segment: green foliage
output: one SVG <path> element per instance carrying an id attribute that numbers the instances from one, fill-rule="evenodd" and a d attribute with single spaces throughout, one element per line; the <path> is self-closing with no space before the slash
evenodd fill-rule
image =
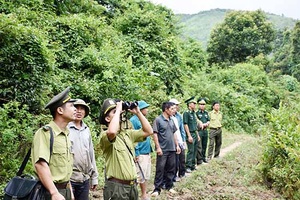
<path id="1" fill-rule="evenodd" d="M 166 86 L 166 94 L 170 94 L 172 92 L 182 93 L 181 87 L 182 77 L 185 74 L 181 68 L 181 65 L 178 42 L 178 38 L 176 38 L 176 30 L 174 27 L 174 15 L 170 11 L 163 7 L 158 6 L 158 7 L 148 2 L 141 2 L 134 4 L 123 11 L 120 15 L 116 16 L 113 25 L 125 36 L 125 40 L 127 43 L 128 53 L 132 59 L 133 66 L 139 70 L 142 69 L 147 69 L 149 73 L 153 72 L 158 74 L 161 81 Z"/>
<path id="2" fill-rule="evenodd" d="M 226 69 L 226 70 L 215 67 L 206 69 L 211 71 L 209 74 L 204 71 L 198 73 L 191 77 L 185 89 L 189 91 L 190 95 L 194 95 L 198 97 L 205 97 L 209 99 L 209 103 L 206 109 L 211 110 L 210 104 L 214 101 L 220 101 L 221 105 L 221 109 L 224 114 L 224 126 L 229 129 L 242 132 L 255 133 L 259 130 L 260 126 L 265 123 L 265 115 L 271 107 L 278 107 L 281 94 L 274 88 L 278 87 L 274 85 L 261 67 L 249 64 L 239 64 Z"/>
<path id="3" fill-rule="evenodd" d="M 1 102 L 8 102 L 11 100 L 15 100 L 27 104 L 35 111 L 41 108 L 41 98 L 39 95 L 42 91 L 47 74 L 53 66 L 54 62 L 54 56 L 47 46 L 48 41 L 46 40 L 44 32 L 42 32 L 37 28 L 30 26 L 23 26 L 20 21 L 13 16 L 10 16 L 1 14 L 0 17 L 0 61 L 1 68 L 0 77 L 4 77 L 0 81 L 1 86 L 0 95 Z"/>
<path id="4" fill-rule="evenodd" d="M 14 176 L 21 164 L 26 154 L 30 147 L 33 136 L 36 130 L 41 126 L 45 124 L 45 121 L 49 121 L 49 117 L 42 115 L 36 116 L 29 112 L 29 109 L 27 105 L 21 106 L 18 102 L 12 101 L 8 103 L 3 105 L 3 107 L 0 107 L 0 130 L 1 128 L 0 137 L 0 153 L 0 183 L 6 182 L 10 178 Z M 26 170 L 27 174 L 28 173 L 32 172 L 32 166 L 29 161 Z"/>
<path id="5" fill-rule="evenodd" d="M 280 70 L 280 72 L 278 73 L 294 76 L 299 82 L 300 78 L 300 73 L 299 69 L 300 61 L 299 56 L 300 58 L 300 47 L 299 43 L 300 31 L 300 22 L 298 21 L 295 26 L 292 30 L 287 30 L 283 32 L 279 32 L 277 35 L 276 46 L 273 61 L 273 67 L 271 71 L 276 74 L 276 70 Z"/>
<path id="6" fill-rule="evenodd" d="M 208 44 L 207 51 L 209 56 L 208 59 L 209 63 L 215 63 L 219 64 L 223 63 L 232 64 L 243 62 L 249 57 L 255 57 L 261 53 L 266 55 L 271 52 L 272 48 L 271 43 L 273 41 L 275 32 L 271 23 L 267 21 L 265 14 L 259 10 L 257 11 L 234 11 L 229 13 L 225 18 L 224 22 L 218 26 L 212 31 L 210 39 Z"/>
<path id="7" fill-rule="evenodd" d="M 264 153 L 260 165 L 261 171 L 265 181 L 271 186 L 276 188 L 278 190 L 288 199 L 300 199 L 300 194 L 299 190 L 300 184 L 300 153 L 299 149 L 300 138 L 299 133 L 300 129 L 299 122 L 299 117 L 298 115 L 299 111 L 298 107 L 284 105 L 282 104 L 278 110 L 273 110 L 268 116 L 269 123 L 263 131 L 265 139 L 264 140 Z"/>

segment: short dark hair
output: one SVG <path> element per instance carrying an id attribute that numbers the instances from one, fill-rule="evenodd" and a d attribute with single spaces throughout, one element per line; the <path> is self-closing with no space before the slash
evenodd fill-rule
<path id="1" fill-rule="evenodd" d="M 162 112 L 163 112 L 167 109 L 168 109 L 174 105 L 176 104 L 172 102 L 167 101 L 169 102 L 163 102 L 162 105 Z"/>

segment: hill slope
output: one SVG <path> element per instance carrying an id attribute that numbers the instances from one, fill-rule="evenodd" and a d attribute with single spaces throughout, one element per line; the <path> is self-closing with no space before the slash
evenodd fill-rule
<path id="1" fill-rule="evenodd" d="M 182 27 L 182 38 L 186 38 L 190 37 L 199 41 L 203 43 L 203 47 L 206 47 L 209 37 L 211 31 L 217 24 L 222 23 L 224 19 L 226 14 L 233 10 L 223 9 L 213 9 L 213 10 L 198 12 L 200 13 L 189 15 L 191 14 L 178 14 L 179 26 Z M 282 16 L 277 15 L 268 13 L 266 13 L 268 18 L 274 25 L 276 29 L 293 28 L 296 22 L 296 20 Z"/>

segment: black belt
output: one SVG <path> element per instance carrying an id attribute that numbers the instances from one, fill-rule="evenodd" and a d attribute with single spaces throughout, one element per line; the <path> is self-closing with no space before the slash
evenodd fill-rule
<path id="1" fill-rule="evenodd" d="M 113 178 L 109 178 L 108 181 L 110 181 L 126 185 L 134 185 L 136 182 L 136 180 L 123 180 L 112 177 Z"/>
<path id="2" fill-rule="evenodd" d="M 209 128 L 212 130 L 218 130 L 222 128 L 220 127 L 216 128 Z"/>
<path id="3" fill-rule="evenodd" d="M 69 187 L 69 182 L 65 182 L 61 183 L 54 183 L 57 189 L 66 189 L 67 187 L 68 185 Z"/>

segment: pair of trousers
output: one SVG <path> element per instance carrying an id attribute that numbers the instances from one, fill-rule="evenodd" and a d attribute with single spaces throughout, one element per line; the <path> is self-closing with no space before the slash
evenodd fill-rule
<path id="1" fill-rule="evenodd" d="M 197 152 L 197 164 L 199 164 L 203 161 L 204 161 L 206 157 L 206 153 L 208 141 L 208 132 L 205 128 L 205 130 L 200 130 L 199 133 L 200 139 L 201 139 L 198 145 Z"/>
<path id="2" fill-rule="evenodd" d="M 156 171 L 155 175 L 154 184 L 155 188 L 154 191 L 160 192 L 164 185 L 167 190 L 171 189 L 173 186 L 173 179 L 175 174 L 176 162 L 176 152 L 174 151 L 166 151 L 168 152 L 163 152 L 163 155 L 157 155 L 156 162 Z"/>
<path id="3" fill-rule="evenodd" d="M 191 132 L 191 135 L 193 139 L 193 142 L 191 143 L 187 141 L 188 153 L 187 151 L 186 162 L 186 168 L 189 169 L 193 170 L 195 169 L 196 159 L 198 144 L 198 133 L 196 132 Z"/>
<path id="4" fill-rule="evenodd" d="M 139 198 L 138 195 L 138 191 L 137 186 L 136 184 L 128 185 L 123 184 L 107 180 L 106 179 L 104 187 L 103 196 L 104 200 L 136 200 Z"/>
<path id="5" fill-rule="evenodd" d="M 214 157 L 218 157 L 219 156 L 222 143 L 222 129 L 220 128 L 218 129 L 210 129 L 209 136 L 209 145 L 208 154 L 208 158 L 211 159 L 214 153 Z"/>
<path id="6" fill-rule="evenodd" d="M 90 185 L 89 180 L 87 180 L 83 182 L 75 182 L 71 181 L 72 188 L 75 200 L 89 200 L 89 193 Z"/>
<path id="7" fill-rule="evenodd" d="M 176 170 L 174 178 L 175 180 L 176 176 L 177 172 L 179 177 L 183 177 L 185 174 L 185 149 L 183 147 L 179 147 L 181 148 L 181 152 L 180 154 L 176 154 Z"/>

